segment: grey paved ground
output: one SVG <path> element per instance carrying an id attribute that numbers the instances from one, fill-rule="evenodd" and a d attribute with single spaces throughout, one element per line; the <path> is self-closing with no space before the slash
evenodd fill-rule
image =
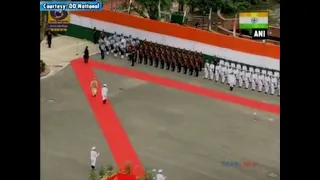
<path id="1" fill-rule="evenodd" d="M 266 175 L 270 172 L 280 172 L 280 127 L 279 116 L 258 112 L 258 116 L 254 118 L 252 109 L 217 101 L 179 91 L 101 71 L 95 71 L 100 81 L 108 83 L 110 90 L 110 99 L 132 143 L 144 165 L 150 168 L 163 168 L 169 180 L 258 180 L 271 179 Z M 41 81 L 41 127 L 42 145 L 41 150 L 42 178 L 46 180 L 77 180 L 86 178 L 89 166 L 89 151 L 92 145 L 96 145 L 101 153 L 100 164 L 113 163 L 108 147 L 76 80 L 70 66 L 57 75 Z M 240 161 L 242 160 L 253 161 L 259 164 L 253 169 L 242 169 L 221 166 L 220 161 Z M 266 96 L 255 93 L 238 91 L 248 96 L 262 97 L 264 101 L 278 101 L 278 98 Z M 191 83 L 200 83 L 215 88 L 214 84 L 193 78 Z M 45 99 L 55 98 L 57 103 L 45 103 Z M 227 89 L 227 87 L 219 85 L 216 88 Z M 266 120 L 266 117 L 272 117 L 274 121 Z M 187 80 L 183 75 L 176 78 Z M 155 74 L 163 72 L 152 69 Z M 151 71 L 144 67 L 140 67 L 145 71 Z M 115 63 L 127 63 L 111 60 Z M 174 76 L 173 73 L 167 76 Z"/>

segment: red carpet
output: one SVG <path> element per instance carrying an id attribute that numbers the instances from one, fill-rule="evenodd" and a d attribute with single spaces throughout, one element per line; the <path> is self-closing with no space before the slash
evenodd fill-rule
<path id="1" fill-rule="evenodd" d="M 106 140 L 109 145 L 111 152 L 116 163 L 119 168 L 123 168 L 127 161 L 131 162 L 133 166 L 133 170 L 136 175 L 142 175 L 144 169 L 126 133 L 119 120 L 110 103 L 103 105 L 100 91 L 98 91 L 97 97 L 93 98 L 91 95 L 90 87 L 89 86 L 92 79 L 95 75 L 91 67 L 87 64 L 85 64 L 81 61 L 72 61 L 71 64 L 74 70 L 76 76 L 91 107 Z"/>

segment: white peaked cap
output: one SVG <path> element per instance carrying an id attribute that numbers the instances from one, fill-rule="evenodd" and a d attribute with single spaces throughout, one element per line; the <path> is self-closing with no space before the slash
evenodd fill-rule
<path id="1" fill-rule="evenodd" d="M 158 173 L 162 173 L 162 169 L 160 169 L 159 168 Z"/>
<path id="2" fill-rule="evenodd" d="M 96 149 L 95 145 L 93 148 L 92 146 L 92 150 L 95 150 Z"/>
<path id="3" fill-rule="evenodd" d="M 107 87 L 107 84 L 103 84 L 104 87 Z"/>

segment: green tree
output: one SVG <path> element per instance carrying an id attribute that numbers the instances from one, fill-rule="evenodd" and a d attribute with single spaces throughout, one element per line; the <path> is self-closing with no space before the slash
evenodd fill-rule
<path id="1" fill-rule="evenodd" d="M 162 17 L 159 17 L 158 7 L 159 1 L 157 0 L 136 0 L 135 2 L 139 4 L 148 14 L 150 19 L 157 20 L 161 18 Z M 169 11 L 172 5 L 173 0 L 160 0 L 161 7 L 161 11 Z"/>
<path id="2" fill-rule="evenodd" d="M 177 1 L 179 5 L 179 12 L 183 12 L 184 10 L 184 6 L 188 4 L 190 0 L 177 0 Z"/>
<path id="3" fill-rule="evenodd" d="M 205 14 L 209 13 L 209 9 L 212 8 L 213 11 L 216 11 L 220 9 L 223 13 L 232 13 L 248 9 L 251 5 L 251 1 L 261 2 L 261 0 L 190 0 L 188 4 L 189 6 L 197 8 L 204 14 Z"/>

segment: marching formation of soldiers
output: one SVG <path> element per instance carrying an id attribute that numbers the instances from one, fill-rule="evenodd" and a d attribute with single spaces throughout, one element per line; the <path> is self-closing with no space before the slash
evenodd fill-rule
<path id="1" fill-rule="evenodd" d="M 267 71 L 263 69 L 261 70 L 258 68 L 249 67 L 249 68 L 245 65 L 241 66 L 240 64 L 230 63 L 226 61 L 225 63 L 222 59 L 219 63 L 215 64 L 213 62 L 205 61 L 204 70 L 204 79 L 208 79 L 214 81 L 222 83 L 228 83 L 232 92 L 233 87 L 237 85 L 240 88 L 244 87 L 246 89 L 250 89 L 253 91 L 264 92 L 265 94 L 276 95 L 280 96 L 280 73 L 278 72 Z"/>
<path id="2" fill-rule="evenodd" d="M 203 66 L 202 64 L 204 57 L 202 53 L 188 51 L 184 49 L 175 48 L 166 46 L 152 42 L 144 41 L 140 41 L 138 38 L 126 37 L 122 34 L 115 33 L 107 37 L 105 33 L 101 32 L 100 38 L 98 42 L 101 55 L 101 59 L 104 59 L 105 55 L 113 54 L 115 57 L 120 56 L 120 58 L 128 57 L 128 61 L 130 61 L 132 67 L 136 63 L 143 64 L 154 67 L 178 72 L 198 77 Z M 265 94 L 276 95 L 280 96 L 280 76 L 279 72 L 266 71 L 258 68 L 248 67 L 245 65 L 236 64 L 221 60 L 218 62 L 215 60 L 211 61 L 205 60 L 204 67 L 204 79 L 208 79 L 227 84 L 230 86 L 230 92 L 236 86 L 247 89 L 251 88 L 252 91 L 265 92 Z"/>

